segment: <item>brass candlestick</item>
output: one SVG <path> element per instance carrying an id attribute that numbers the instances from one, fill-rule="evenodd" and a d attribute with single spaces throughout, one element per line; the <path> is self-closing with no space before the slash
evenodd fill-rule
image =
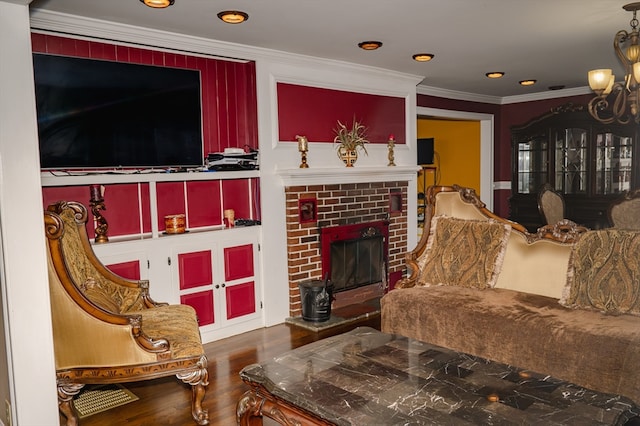
<path id="1" fill-rule="evenodd" d="M 104 203 L 103 192 L 103 187 L 100 185 L 90 185 L 90 201 L 89 201 L 91 210 L 94 217 L 95 241 L 97 243 L 103 243 L 108 242 L 108 238 L 107 234 L 108 228 L 108 224 L 101 212 L 101 210 L 106 210 L 106 207 Z"/>
<path id="2" fill-rule="evenodd" d="M 307 160 L 308 142 L 306 136 L 304 136 L 296 135 L 296 139 L 298 140 L 298 149 L 301 154 L 301 163 L 299 167 L 300 168 L 308 168 Z"/>
<path id="3" fill-rule="evenodd" d="M 388 147 L 388 159 L 389 161 L 387 166 L 396 166 L 395 162 L 394 161 L 394 151 L 395 141 L 393 135 L 390 135 L 387 143 Z"/>

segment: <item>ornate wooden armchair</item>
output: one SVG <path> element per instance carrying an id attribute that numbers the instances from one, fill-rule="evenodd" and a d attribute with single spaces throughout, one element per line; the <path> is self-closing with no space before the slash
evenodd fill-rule
<path id="1" fill-rule="evenodd" d="M 544 184 L 539 192 L 538 197 L 538 206 L 540 213 L 547 224 L 553 225 L 565 218 L 565 202 L 563 196 L 548 184 Z"/>
<path id="2" fill-rule="evenodd" d="M 48 248 L 48 263 L 59 408 L 67 419 L 67 426 L 77 426 L 78 420 L 72 401 L 85 384 L 120 383 L 145 380 L 174 375 L 192 387 L 192 416 L 198 425 L 209 424 L 207 411 L 203 409 L 202 404 L 208 382 L 207 360 L 202 345 L 195 311 L 190 306 L 155 303 L 149 296 L 148 281 L 130 281 L 113 274 L 95 257 L 86 232 L 87 211 L 83 205 L 73 202 L 59 202 L 48 207 L 44 217 Z"/>
<path id="3" fill-rule="evenodd" d="M 640 189 L 636 189 L 624 193 L 621 197 L 612 202 L 608 209 L 608 217 L 610 225 L 613 227 L 625 229 L 632 229 L 636 230 L 640 229 Z"/>

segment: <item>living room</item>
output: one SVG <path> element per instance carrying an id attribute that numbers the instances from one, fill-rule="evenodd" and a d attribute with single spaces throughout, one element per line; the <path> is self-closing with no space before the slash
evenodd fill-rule
<path id="1" fill-rule="evenodd" d="M 406 142 L 416 139 L 415 120 L 420 109 L 440 110 L 445 117 L 453 111 L 472 112 L 471 119 L 491 121 L 489 159 L 493 172 L 486 177 L 488 185 L 480 188 L 483 197 L 499 215 L 508 216 L 508 200 L 511 171 L 510 126 L 521 124 L 553 107 L 569 102 L 585 103 L 592 95 L 582 94 L 501 105 L 445 98 L 416 92 L 417 78 L 339 63 L 329 64 L 313 58 L 275 54 L 259 50 L 171 35 L 156 41 L 146 32 L 131 27 L 68 17 L 43 14 L 30 17 L 27 5 L 2 2 L 2 15 L 12 25 L 2 26 L 3 62 L 12 65 L 3 69 L 3 81 L 2 122 L 3 181 L 9 183 L 2 192 L 5 253 L 5 261 L 10 262 L 6 270 L 8 317 L 12 346 L 11 355 L 14 408 L 20 422 L 36 424 L 57 415 L 49 312 L 41 222 L 42 194 L 37 149 L 31 70 L 31 40 L 35 26 L 39 32 L 55 31 L 68 32 L 72 26 L 74 37 L 92 40 L 116 39 L 125 44 L 161 45 L 168 49 L 199 50 L 199 54 L 251 59 L 257 62 L 256 81 L 258 136 L 260 142 L 260 183 L 262 196 L 261 217 L 264 221 L 261 265 L 281 265 L 268 271 L 269 283 L 278 282 L 283 284 L 270 286 L 263 296 L 264 312 L 261 324 L 268 326 L 281 323 L 290 313 L 286 245 L 286 224 L 283 212 L 286 202 L 282 184 L 282 170 L 298 169 L 300 158 L 294 134 L 278 135 L 277 82 L 403 99 L 403 122 L 399 123 L 406 145 L 396 147 L 395 158 L 399 168 L 415 166 L 415 146 Z M 311 171 L 328 165 L 338 174 L 344 172 L 331 144 L 312 141 L 308 159 Z M 369 155 L 359 159 L 355 170 L 387 166 L 386 139 L 372 145 Z M 415 200 L 407 196 L 407 250 L 417 243 L 415 228 Z M 39 401 L 41 410 L 29 410 L 27 404 L 34 399 Z M 415 192 L 415 179 L 403 177 L 408 183 L 408 193 Z M 30 253 L 29 259 L 16 259 L 15 253 Z M 325 130 L 331 132 L 336 117 Z M 42 386 L 32 387 L 36 379 Z"/>

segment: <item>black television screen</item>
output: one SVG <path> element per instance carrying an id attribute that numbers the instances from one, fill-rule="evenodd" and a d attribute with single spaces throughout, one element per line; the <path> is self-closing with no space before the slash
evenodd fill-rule
<path id="1" fill-rule="evenodd" d="M 195 167 L 203 165 L 203 153 L 200 84 L 200 71 L 192 70 L 42 54 L 33 54 L 36 102 L 41 165 L 42 169 L 97 168 Z"/>

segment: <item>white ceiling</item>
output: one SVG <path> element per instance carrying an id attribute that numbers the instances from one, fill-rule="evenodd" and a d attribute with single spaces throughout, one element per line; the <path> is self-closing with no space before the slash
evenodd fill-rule
<path id="1" fill-rule="evenodd" d="M 586 71 L 595 68 L 614 68 L 616 75 L 621 76 L 623 71 L 612 49 L 614 34 L 621 29 L 629 30 L 632 14 L 623 10 L 624 0 L 304 0 L 176 0 L 174 5 L 166 9 L 153 9 L 145 6 L 138 0 L 34 0 L 30 7 L 235 43 L 350 62 L 423 76 L 423 85 L 440 89 L 498 97 L 515 96 L 548 91 L 549 86 L 564 85 L 567 89 L 587 86 Z M 228 9 L 240 10 L 249 13 L 249 20 L 239 25 L 225 24 L 216 17 L 217 12 Z M 356 46 L 362 40 L 380 40 L 384 45 L 376 51 L 363 51 Z M 421 52 L 434 53 L 435 57 L 431 62 L 419 63 L 412 60 L 411 55 Z M 491 80 L 484 75 L 490 71 L 505 71 L 503 79 Z M 537 79 L 537 85 L 524 88 L 517 83 L 524 79 Z"/>

